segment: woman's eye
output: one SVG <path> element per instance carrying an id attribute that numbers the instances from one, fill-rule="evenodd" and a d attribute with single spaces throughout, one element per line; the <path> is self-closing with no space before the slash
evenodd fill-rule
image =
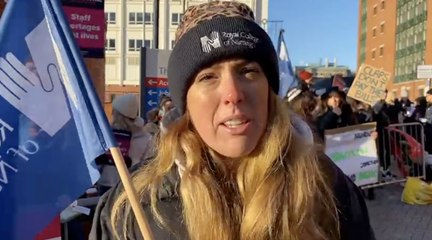
<path id="1" fill-rule="evenodd" d="M 213 79 L 215 76 L 212 74 L 204 74 L 199 78 L 199 82 L 203 81 L 207 81 Z"/>
<path id="2" fill-rule="evenodd" d="M 241 69 L 241 73 L 243 74 L 254 73 L 256 73 L 260 71 L 256 68 L 252 67 L 245 67 Z"/>

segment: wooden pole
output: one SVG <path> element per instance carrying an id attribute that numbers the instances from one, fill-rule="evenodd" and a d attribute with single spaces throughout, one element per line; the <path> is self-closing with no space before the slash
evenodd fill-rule
<path id="1" fill-rule="evenodd" d="M 125 164 L 123 157 L 119 148 L 115 147 L 109 149 L 112 155 L 120 177 L 134 213 L 142 235 L 145 240 L 154 240 L 154 237 L 144 213 L 142 206 L 138 198 L 136 191 L 133 186 L 129 172 Z"/>

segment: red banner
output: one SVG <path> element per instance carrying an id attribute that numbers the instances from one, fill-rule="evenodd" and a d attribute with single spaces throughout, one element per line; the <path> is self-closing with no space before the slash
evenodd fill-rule
<path id="1" fill-rule="evenodd" d="M 67 1 L 62 1 L 64 11 L 74 36 L 82 52 L 84 57 L 104 57 L 105 39 L 105 17 L 103 1 L 96 2 L 93 0 L 69 0 Z"/>

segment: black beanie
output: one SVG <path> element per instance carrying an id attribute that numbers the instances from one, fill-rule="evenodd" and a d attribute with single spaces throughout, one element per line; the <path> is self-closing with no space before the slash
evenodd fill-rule
<path id="1" fill-rule="evenodd" d="M 218 2 L 216 1 L 195 6 L 187 10 L 181 24 L 178 29 L 176 42 L 168 63 L 168 78 L 170 94 L 174 104 L 182 114 L 185 112 L 186 102 L 186 94 L 196 74 L 203 69 L 217 62 L 225 59 L 240 58 L 259 63 L 263 70 L 267 78 L 270 87 L 277 95 L 279 88 L 279 72 L 277 55 L 271 40 L 268 35 L 258 24 L 253 21 L 253 13 L 247 5 L 236 2 Z"/>

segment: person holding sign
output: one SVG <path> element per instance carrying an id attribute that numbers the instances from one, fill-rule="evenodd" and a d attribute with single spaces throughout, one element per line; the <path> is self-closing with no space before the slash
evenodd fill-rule
<path id="1" fill-rule="evenodd" d="M 326 156 L 317 154 L 311 132 L 306 123 L 288 112 L 282 100 L 278 97 L 279 83 L 278 58 L 270 37 L 255 21 L 253 12 L 247 5 L 234 1 L 213 1 L 191 7 L 185 13 L 176 33 L 176 43 L 170 58 L 168 68 L 169 88 L 173 104 L 182 115 L 160 137 L 157 156 L 147 165 L 137 170 L 133 175 L 133 180 L 149 218 L 156 239 L 228 240 L 301 239 L 336 239 L 363 240 L 374 239 L 369 222 L 367 208 L 359 190 Z M 102 197 L 96 212 L 91 239 L 141 239 L 129 203 L 120 185 Z"/>

